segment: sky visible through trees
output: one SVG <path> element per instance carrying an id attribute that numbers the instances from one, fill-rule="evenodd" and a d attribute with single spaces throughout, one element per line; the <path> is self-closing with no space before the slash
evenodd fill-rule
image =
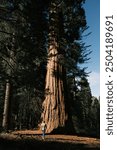
<path id="1" fill-rule="evenodd" d="M 90 83 L 92 94 L 97 97 L 101 96 L 100 95 L 100 0 L 87 0 L 85 4 L 84 5 L 85 10 L 87 19 L 87 23 L 89 27 L 89 29 L 85 32 L 91 32 L 91 34 L 85 38 L 84 39 L 85 43 L 86 41 L 86 45 L 91 45 L 90 49 L 92 50 L 92 54 L 90 54 L 91 60 L 87 63 L 84 65 L 89 67 L 88 68 L 87 70 L 90 72 L 91 71 L 89 78 L 88 78 Z"/>

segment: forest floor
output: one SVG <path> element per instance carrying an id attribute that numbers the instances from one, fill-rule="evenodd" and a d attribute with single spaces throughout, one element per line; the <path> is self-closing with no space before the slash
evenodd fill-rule
<path id="1" fill-rule="evenodd" d="M 100 148 L 100 139 L 96 138 L 88 137 L 84 137 L 73 135 L 72 135 L 48 134 L 45 136 L 45 140 L 43 140 L 40 132 L 36 130 L 37 131 L 26 130 L 24 131 L 16 131 L 8 133 L 0 133 L 0 150 L 38 150 L 36 149 L 41 150 L 62 150 L 99 150 Z"/>

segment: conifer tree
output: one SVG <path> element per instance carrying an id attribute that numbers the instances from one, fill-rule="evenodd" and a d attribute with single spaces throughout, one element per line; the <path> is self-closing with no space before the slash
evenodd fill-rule
<path id="1" fill-rule="evenodd" d="M 42 119 L 46 122 L 47 126 L 47 132 L 51 132 L 57 129 L 64 129 L 69 121 L 69 117 L 68 113 L 70 109 L 69 108 L 70 104 L 68 100 L 67 93 L 67 86 L 66 77 L 70 74 L 78 74 L 80 75 L 81 70 L 77 67 L 78 63 L 83 63 L 87 58 L 86 59 L 87 54 L 85 54 L 83 45 L 77 41 L 81 39 L 81 36 L 82 32 L 86 29 L 86 22 L 84 9 L 82 7 L 82 2 L 84 1 L 76 1 L 78 0 L 73 1 L 69 0 L 70 1 L 64 1 L 60 2 L 59 0 L 56 1 L 52 0 L 49 3 L 48 7 L 49 13 L 49 18 L 48 22 L 49 26 L 48 41 L 48 55 L 47 70 L 45 86 L 46 93 L 45 94 L 45 99 L 43 103 L 43 108 Z"/>
<path id="2" fill-rule="evenodd" d="M 11 95 L 10 96 L 6 96 L 7 98 L 12 96 L 12 108 L 15 108 L 12 112 L 17 109 L 14 106 L 18 104 L 19 103 L 17 98 L 14 97 L 18 97 L 21 93 L 25 93 L 23 91 L 32 89 L 33 92 L 32 92 L 35 96 L 35 92 L 39 97 L 40 98 L 44 94 L 40 94 L 42 89 L 43 84 L 41 80 L 44 80 L 44 70 L 43 73 L 43 77 L 41 69 L 42 65 L 42 61 L 44 64 L 46 57 L 45 45 L 44 36 L 44 30 L 40 27 L 45 27 L 41 24 L 43 24 L 42 18 L 43 18 L 42 10 L 41 6 L 44 4 L 40 3 L 40 5 L 38 0 L 34 2 L 31 0 L 30 1 L 24 0 L 19 1 L 19 0 L 13 1 L 15 0 L 7 0 L 9 1 L 3 0 L 5 1 L 1 2 L 0 9 L 2 12 L 0 15 L 0 49 L 1 49 L 0 53 L 1 69 L 2 83 L 6 81 L 8 78 L 10 85 L 12 82 L 12 86 L 13 88 L 12 92 L 7 92 Z M 22 106 L 23 102 L 22 100 L 19 105 L 21 104 Z M 18 108 L 16 113 L 15 111 L 16 116 L 18 112 Z M 28 102 L 29 103 L 26 99 L 24 103 Z M 40 89 L 40 93 L 39 92 L 39 87 Z M 16 99 L 15 102 L 13 99 Z M 9 90 L 12 88 L 8 88 Z M 18 114 L 18 116 L 22 116 L 20 115 Z M 26 117 L 27 113 L 26 115 L 23 115 Z M 14 94 L 17 93 L 17 95 Z M 33 14 L 34 11 L 34 16 Z M 23 100 L 23 95 L 22 98 Z"/>
<path id="3" fill-rule="evenodd" d="M 1 63 L 0 66 L 1 70 L 0 74 L 3 80 L 1 80 L 2 82 L 8 79 L 11 81 L 13 89 L 12 94 L 12 115 L 15 116 L 14 122 L 19 123 L 21 129 L 25 124 L 26 128 L 32 121 L 34 117 L 36 121 L 40 119 L 41 108 L 40 107 L 40 102 L 42 102 L 44 91 L 44 83 L 45 85 L 45 95 L 43 103 L 43 109 L 41 117 L 46 122 L 47 126 L 47 132 L 51 132 L 57 129 L 63 129 L 70 126 L 71 121 L 72 117 L 71 110 L 71 105 L 74 100 L 74 97 L 69 97 L 69 90 L 72 85 L 68 83 L 71 78 L 73 80 L 77 77 L 85 76 L 85 69 L 82 69 L 78 66 L 88 60 L 88 55 L 91 53 L 86 48 L 84 43 L 82 41 L 82 34 L 87 28 L 85 13 L 83 6 L 84 0 L 66 0 L 62 1 L 58 0 L 34 0 L 3 0 L 2 5 L 2 11 L 4 11 L 4 15 L 0 15 L 0 25 L 1 29 L 0 31 L 1 35 L 0 46 L 1 49 L 0 54 L 0 59 Z M 32 106 L 35 106 L 35 112 L 32 111 Z M 39 104 L 39 108 L 37 108 L 37 103 Z M 46 78 L 44 77 L 46 72 Z M 6 85 L 2 83 L 4 86 Z"/>

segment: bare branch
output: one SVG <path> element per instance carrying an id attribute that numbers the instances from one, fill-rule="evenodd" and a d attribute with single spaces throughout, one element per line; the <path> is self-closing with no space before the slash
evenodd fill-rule
<path id="1" fill-rule="evenodd" d="M 9 63 L 4 57 L 0 56 L 0 58 L 2 58 L 8 65 L 12 70 L 14 70 L 13 66 L 9 64 Z"/>

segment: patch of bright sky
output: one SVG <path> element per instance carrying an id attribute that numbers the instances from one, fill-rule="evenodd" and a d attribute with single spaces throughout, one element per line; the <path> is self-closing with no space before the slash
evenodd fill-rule
<path id="1" fill-rule="evenodd" d="M 86 0 L 85 4 L 83 6 L 85 10 L 86 18 L 87 22 L 87 26 L 89 26 L 89 28 L 84 34 L 91 32 L 92 33 L 88 36 L 83 38 L 83 42 L 87 43 L 85 44 L 87 45 L 91 45 L 91 47 L 89 49 L 93 52 L 90 54 L 90 58 L 92 58 L 88 61 L 89 62 L 83 65 L 88 67 L 87 72 L 91 72 L 88 79 L 89 81 L 93 97 L 94 96 L 99 97 L 100 93 L 100 0 Z"/>

